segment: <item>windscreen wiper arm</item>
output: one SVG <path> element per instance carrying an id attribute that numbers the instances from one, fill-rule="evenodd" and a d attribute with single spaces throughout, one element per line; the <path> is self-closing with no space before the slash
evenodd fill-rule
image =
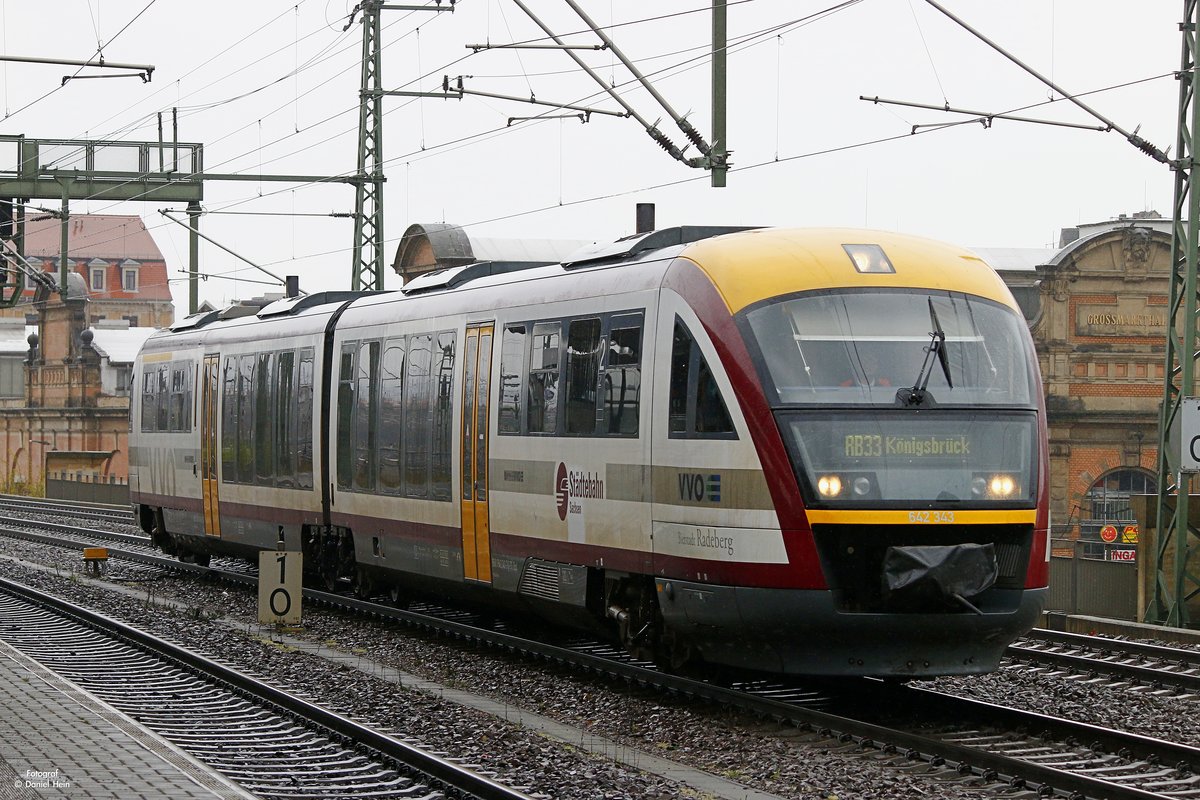
<path id="1" fill-rule="evenodd" d="M 941 367 L 948 386 L 953 388 L 947 353 L 945 347 L 945 335 L 937 316 L 931 298 L 927 298 L 931 321 L 934 330 L 930 332 L 931 342 L 925 349 L 926 354 L 913 387 L 900 389 L 897 393 L 897 401 L 904 405 L 920 406 L 927 396 L 927 386 L 932 373 L 932 359 L 935 355 Z"/>

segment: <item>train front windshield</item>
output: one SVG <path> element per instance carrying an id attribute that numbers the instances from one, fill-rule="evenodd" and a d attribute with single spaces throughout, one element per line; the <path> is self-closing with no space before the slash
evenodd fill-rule
<path id="1" fill-rule="evenodd" d="M 948 508 L 1026 506 L 1033 502 L 1036 481 L 1037 421 L 1032 359 L 1023 319 L 1006 306 L 960 293 L 884 290 L 844 290 L 809 293 L 757 306 L 745 315 L 760 357 L 759 365 L 766 391 L 792 455 L 808 503 L 819 506 L 896 507 L 917 505 Z"/>

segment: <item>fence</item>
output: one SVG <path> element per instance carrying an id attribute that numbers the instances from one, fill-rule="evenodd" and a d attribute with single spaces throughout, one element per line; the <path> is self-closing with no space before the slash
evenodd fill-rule
<path id="1" fill-rule="evenodd" d="M 1112 560 L 1113 553 L 1119 553 L 1118 559 L 1127 548 L 1095 546 L 1099 543 L 1076 540 L 1053 539 L 1050 569 L 1050 586 L 1046 609 L 1052 611 L 1127 620 L 1138 620 L 1138 572 L 1136 560 Z"/>
<path id="2" fill-rule="evenodd" d="M 105 476 L 98 473 L 78 472 L 47 472 L 45 484 L 45 494 L 46 498 L 119 505 L 129 505 L 129 489 L 126 479 L 113 476 Z"/>

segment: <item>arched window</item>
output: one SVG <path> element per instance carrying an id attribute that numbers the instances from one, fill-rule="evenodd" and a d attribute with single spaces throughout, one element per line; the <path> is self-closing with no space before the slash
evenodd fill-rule
<path id="1" fill-rule="evenodd" d="M 1099 538 L 1099 530 L 1106 524 L 1115 524 L 1128 521 L 1135 522 L 1136 517 L 1130 505 L 1130 499 L 1132 495 L 1153 494 L 1157 493 L 1157 484 L 1155 476 L 1147 470 L 1132 468 L 1120 468 L 1103 475 L 1092 485 L 1084 496 L 1081 511 L 1081 537 L 1087 539 Z"/>

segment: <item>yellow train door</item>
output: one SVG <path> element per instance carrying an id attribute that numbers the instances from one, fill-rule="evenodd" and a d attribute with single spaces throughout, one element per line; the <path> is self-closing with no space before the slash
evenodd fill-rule
<path id="1" fill-rule="evenodd" d="M 217 465 L 218 442 L 217 437 L 217 401 L 219 386 L 219 355 L 211 354 L 204 357 L 202 367 L 200 425 L 200 472 L 205 535 L 220 537 L 219 507 Z"/>
<path id="2" fill-rule="evenodd" d="M 490 391 L 491 356 L 494 325 L 490 324 L 468 326 L 466 331 L 461 429 L 462 433 L 462 465 L 461 513 L 464 571 L 465 579 L 491 583 L 488 505 L 488 411 Z"/>

